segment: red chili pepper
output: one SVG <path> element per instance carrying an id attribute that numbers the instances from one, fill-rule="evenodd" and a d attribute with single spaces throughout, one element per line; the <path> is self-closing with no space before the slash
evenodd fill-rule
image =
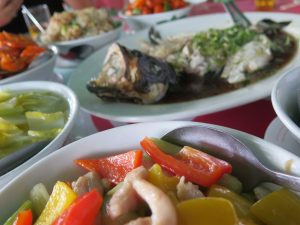
<path id="1" fill-rule="evenodd" d="M 101 178 L 105 178 L 109 180 L 113 184 L 117 184 L 123 181 L 127 173 L 136 168 L 142 165 L 142 150 L 138 150 L 134 151 L 131 151 L 121 154 L 109 157 L 105 157 L 97 159 L 83 159 L 75 160 L 75 163 L 91 171 L 95 171 L 99 174 Z"/>
<path id="2" fill-rule="evenodd" d="M 93 190 L 85 194 L 77 199 L 73 204 L 58 218 L 56 220 L 52 225 L 92 225 L 96 222 L 95 221 L 100 209 L 103 202 L 103 199 L 100 193 L 95 189 L 93 189 Z"/>
<path id="3" fill-rule="evenodd" d="M 16 220 L 13 225 L 32 225 L 32 212 L 29 208 L 29 210 L 24 210 L 18 213 L 17 219 Z"/>
<path id="4" fill-rule="evenodd" d="M 173 156 L 166 154 L 158 148 L 152 140 L 148 138 L 144 138 L 141 142 L 141 145 L 153 160 L 167 170 L 179 176 L 184 176 L 188 180 L 201 186 L 208 187 L 215 183 L 222 177 L 224 173 L 231 173 L 232 169 L 230 164 L 222 160 L 216 158 L 198 150 L 194 149 L 190 147 L 184 147 L 180 152 Z"/>

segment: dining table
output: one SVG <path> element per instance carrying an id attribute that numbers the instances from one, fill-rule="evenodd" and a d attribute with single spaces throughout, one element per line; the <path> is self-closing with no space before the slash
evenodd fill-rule
<path id="1" fill-rule="evenodd" d="M 246 104 L 220 111 L 204 115 L 200 115 L 187 119 L 195 122 L 199 122 L 213 124 L 239 130 L 256 136 L 262 138 L 264 138 L 267 129 L 271 122 L 276 119 L 276 114 L 273 108 L 270 96 L 247 104 Z M 127 123 L 112 121 L 92 115 L 86 112 L 81 110 L 80 117 L 82 118 L 77 121 L 83 121 L 77 124 L 77 129 L 75 128 L 73 133 L 69 134 L 73 137 L 69 138 L 69 142 L 77 138 L 80 138 L 91 134 L 97 132 L 112 128 L 118 126 L 126 125 Z M 217 2 L 211 1 L 203 2 L 194 5 L 189 15 L 187 16 L 199 16 L 209 14 L 221 13 L 225 12 L 223 5 Z M 279 12 L 300 14 L 300 4 L 295 4 L 293 5 L 291 0 L 276 0 L 275 7 L 269 12 Z M 54 72 L 62 76 L 63 83 L 67 83 L 69 78 L 80 62 L 74 63 L 65 67 L 61 65 L 61 60 L 55 67 Z M 244 13 L 258 11 L 255 6 L 255 0 L 235 0 L 237 5 Z M 122 36 L 130 35 L 130 33 L 126 32 L 125 28 Z"/>

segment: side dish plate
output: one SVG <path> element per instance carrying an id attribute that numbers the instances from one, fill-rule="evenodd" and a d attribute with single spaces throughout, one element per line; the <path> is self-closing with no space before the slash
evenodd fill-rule
<path id="1" fill-rule="evenodd" d="M 202 99 L 177 103 L 145 105 L 140 105 L 129 103 L 117 103 L 105 102 L 90 93 L 86 88 L 87 82 L 92 78 L 97 77 L 100 71 L 108 48 L 106 47 L 96 52 L 79 66 L 71 76 L 68 85 L 77 95 L 82 108 L 88 112 L 96 116 L 115 121 L 124 122 L 140 122 L 164 120 L 169 120 L 184 119 L 211 113 L 246 104 L 266 97 L 270 95 L 273 85 L 280 75 L 293 68 L 300 59 L 300 52 L 298 51 L 290 63 L 278 71 L 273 75 L 260 81 L 237 90 L 215 96 Z M 233 25 L 231 18 L 228 14 L 220 13 L 221 14 L 208 15 L 188 18 L 156 26 L 156 28 L 161 34 L 163 38 L 170 36 L 205 31 L 211 28 L 217 28 L 221 29 Z M 267 18 L 277 21 L 293 21 L 285 30 L 296 38 L 300 37 L 300 15 L 281 13 L 259 13 L 255 12 L 246 14 L 249 19 L 254 23 L 260 20 Z M 141 40 L 147 40 L 148 29 L 127 37 L 121 39 L 117 42 L 131 49 L 138 49 Z"/>
<path id="2" fill-rule="evenodd" d="M 177 128 L 187 126 L 206 126 L 227 132 L 240 140 L 249 147 L 263 164 L 272 169 L 281 171 L 285 171 L 289 162 L 293 162 L 290 168 L 290 172 L 295 175 L 300 175 L 300 159 L 291 153 L 279 147 L 254 136 L 241 132 L 227 128 L 213 125 L 178 121 L 171 122 L 141 123 L 119 127 L 95 134 L 72 143 L 64 147 L 38 162 L 25 171 L 15 174 L 15 178 L 6 185 L 0 188 L 0 203 L 1 213 L 0 224 L 6 218 L 17 208 L 19 204 L 28 198 L 28 193 L 34 185 L 41 182 L 45 184 L 49 191 L 57 180 L 64 181 L 74 180 L 85 171 L 75 165 L 74 160 L 82 158 L 110 155 L 134 149 L 140 148 L 139 142 L 146 136 L 151 137 L 161 137 L 170 131 Z"/>

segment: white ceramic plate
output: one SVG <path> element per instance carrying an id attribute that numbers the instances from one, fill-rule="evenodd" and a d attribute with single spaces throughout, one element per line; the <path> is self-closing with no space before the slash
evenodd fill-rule
<path id="1" fill-rule="evenodd" d="M 5 84 L 16 82 L 25 81 L 37 80 L 42 81 L 49 80 L 53 79 L 53 73 L 54 67 L 56 62 L 57 54 L 56 50 L 54 50 L 53 54 L 49 59 L 34 67 L 30 69 L 27 69 L 23 72 L 14 75 L 4 79 L 0 79 L 0 85 Z"/>
<path id="2" fill-rule="evenodd" d="M 300 145 L 296 140 L 295 138 L 280 120 L 280 119 L 276 117 L 270 124 L 267 129 L 264 136 L 264 139 L 287 150 L 291 152 L 300 157 Z"/>
<path id="3" fill-rule="evenodd" d="M 216 96 L 203 99 L 196 100 L 178 103 L 166 104 L 140 105 L 127 103 L 114 103 L 104 102 L 86 89 L 87 82 L 93 77 L 97 77 L 102 66 L 102 63 L 107 51 L 107 47 L 100 50 L 95 53 L 81 64 L 79 66 L 70 77 L 68 85 L 72 88 L 77 95 L 82 108 L 95 115 L 103 118 L 121 122 L 139 122 L 165 120 L 172 120 L 183 119 L 205 114 L 211 113 L 252 102 L 270 95 L 272 87 L 279 76 L 300 61 L 300 51 L 287 66 L 283 68 L 274 75 L 244 88 Z M 210 28 L 223 28 L 233 25 L 230 16 L 226 14 L 215 14 L 184 19 L 157 26 L 157 30 L 161 33 L 163 37 L 185 33 L 207 30 Z M 284 21 L 289 20 L 294 21 L 285 29 L 297 38 L 300 37 L 300 16 L 295 14 L 271 13 L 250 13 L 246 15 L 254 22 L 265 18 L 269 18 L 278 21 Z M 147 40 L 147 29 L 135 34 L 135 35 L 120 39 L 118 42 L 130 48 L 138 48 L 140 39 Z"/>
<path id="4" fill-rule="evenodd" d="M 85 172 L 73 163 L 73 160 L 85 157 L 94 157 L 102 155 L 110 155 L 131 149 L 135 149 L 139 147 L 139 143 L 145 136 L 154 137 L 160 137 L 172 130 L 179 127 L 194 125 L 202 125 L 216 128 L 223 131 L 228 132 L 244 142 L 265 165 L 276 170 L 284 171 L 286 161 L 293 160 L 291 170 L 293 174 L 300 175 L 300 158 L 270 143 L 251 135 L 227 128 L 212 125 L 188 122 L 174 122 L 142 123 L 124 126 L 108 130 L 95 134 L 72 143 L 64 147 L 38 162 L 25 171 L 17 175 L 16 178 L 0 189 L 0 204 L 1 212 L 0 223 L 12 213 L 22 202 L 28 198 L 28 193 L 34 185 L 40 182 L 44 183 L 50 191 L 54 184 L 58 180 L 65 181 L 69 181 L 77 178 Z"/>
<path id="5" fill-rule="evenodd" d="M 0 86 L 0 90 L 17 91 L 34 91 L 32 90 L 41 91 L 50 91 L 57 94 L 66 100 L 69 108 L 69 112 L 68 119 L 63 129 L 57 137 L 55 138 L 46 146 L 38 153 L 28 160 L 22 164 L 5 174 L 0 177 L 0 187 L 2 187 L 8 182 L 13 179 L 16 175 L 20 173 L 42 158 L 61 147 L 66 139 L 72 128 L 77 118 L 79 107 L 77 99 L 74 93 L 69 88 L 62 84 L 52 82 L 36 81 L 31 81 L 27 82 L 22 82 L 4 85 Z"/>
<path id="6" fill-rule="evenodd" d="M 120 27 L 115 28 L 115 29 L 105 33 L 93 36 L 86 37 L 68 41 L 58 42 L 51 44 L 58 48 L 59 52 L 59 53 L 64 54 L 68 52 L 70 48 L 78 46 L 87 45 L 91 46 L 92 47 L 96 50 L 105 45 L 116 40 L 120 37 L 122 29 L 122 25 L 118 26 Z"/>

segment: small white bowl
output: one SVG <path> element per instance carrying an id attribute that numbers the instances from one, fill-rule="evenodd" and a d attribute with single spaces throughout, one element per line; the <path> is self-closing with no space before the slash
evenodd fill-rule
<path id="1" fill-rule="evenodd" d="M 68 136 L 76 120 L 78 114 L 79 108 L 79 104 L 76 96 L 72 90 L 66 86 L 59 83 L 44 81 L 30 81 L 26 82 L 20 82 L 11 84 L 1 85 L 0 87 L 0 91 L 3 90 L 14 92 L 39 91 L 48 91 L 56 94 L 62 97 L 67 103 L 69 110 L 67 121 L 64 127 L 60 133 L 46 146 L 38 153 L 28 160 L 14 169 L 0 177 L 0 189 L 5 184 L 11 180 L 17 175 L 36 162 L 61 147 Z"/>
<path id="2" fill-rule="evenodd" d="M 40 81 L 44 81 L 51 80 L 54 73 L 53 72 L 56 61 L 57 55 L 57 49 L 53 47 L 48 50 L 53 52 L 50 58 L 45 61 L 42 62 L 38 65 L 32 68 L 28 69 L 24 71 L 11 76 L 3 79 L 0 79 L 0 85 L 16 82 L 27 81 L 33 81 L 35 80 Z"/>
<path id="3" fill-rule="evenodd" d="M 119 13 L 119 17 L 120 17 L 125 20 L 126 20 L 130 28 L 134 30 L 140 30 L 153 25 L 157 24 L 161 22 L 165 22 L 169 21 L 173 19 L 178 19 L 187 16 L 190 12 L 192 8 L 192 4 L 190 4 L 186 6 L 186 7 L 161 13 L 155 13 L 147 15 L 143 15 L 129 16 L 126 15 L 122 12 Z"/>
<path id="4" fill-rule="evenodd" d="M 297 140 L 300 144 L 300 84 L 300 67 L 296 67 L 286 73 L 282 76 L 280 78 L 275 84 L 272 90 L 271 97 L 273 107 L 278 117 L 281 121 Z"/>
<path id="5" fill-rule="evenodd" d="M 161 137 L 170 131 L 179 127 L 190 126 L 208 126 L 228 133 L 236 137 L 249 147 L 263 164 L 272 169 L 279 171 L 287 171 L 286 164 L 291 161 L 293 162 L 289 172 L 295 175 L 300 175 L 300 158 L 285 150 L 279 147 L 254 136 L 235 130 L 219 126 L 183 121 L 174 121 L 170 122 L 140 123 L 114 128 L 83 138 L 64 147 L 36 163 L 26 170 L 15 175 L 15 178 L 4 186 L 0 187 L 0 207 L 1 211 L 0 224 L 3 224 L 5 219 L 21 205 L 28 197 L 29 192 L 36 183 L 44 183 L 50 193 L 56 181 L 71 181 L 76 179 L 86 171 L 76 165 L 73 161 L 80 158 L 97 157 L 107 155 L 111 155 L 127 151 L 134 149 L 141 148 L 139 143 L 145 136 L 152 137 Z"/>

